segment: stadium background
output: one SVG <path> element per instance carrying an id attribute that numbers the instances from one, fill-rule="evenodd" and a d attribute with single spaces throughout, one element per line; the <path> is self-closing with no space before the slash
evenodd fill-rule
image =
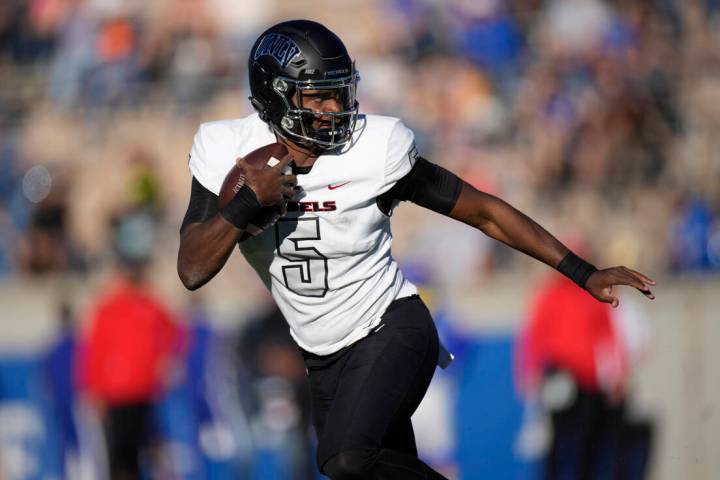
<path id="1" fill-rule="evenodd" d="M 563 238 L 583 243 L 593 263 L 631 265 L 659 280 L 654 303 L 626 294 L 621 309 L 631 309 L 651 327 L 649 347 L 632 372 L 632 410 L 655 425 L 650 479 L 711 479 L 720 471 L 720 377 L 717 373 L 720 295 L 720 2 L 709 0 L 602 1 L 598 0 L 465 1 L 399 0 L 394 1 L 168 0 L 150 2 L 103 0 L 5 0 L 0 7 L 0 307 L 0 479 L 60 478 L 59 429 L 46 383 L 46 359 L 62 338 L 62 304 L 81 338 L 87 310 L 112 272 L 117 249 L 151 249 L 153 288 L 188 331 L 202 327 L 217 341 L 208 348 L 224 367 L 222 379 L 208 376 L 223 404 L 202 440 L 173 429 L 193 406 L 182 398 L 182 375 L 159 417 L 170 440 L 157 447 L 162 465 L 156 478 L 220 478 L 236 467 L 257 478 L 287 477 L 287 448 L 300 442 L 289 435 L 295 424 L 281 385 L 263 383 L 285 401 L 285 424 L 249 412 L 242 398 L 264 380 L 239 373 L 245 327 L 270 307 L 266 292 L 237 254 L 211 284 L 191 295 L 183 290 L 175 271 L 179 224 L 187 204 L 190 178 L 185 164 L 195 129 L 203 121 L 249 114 L 246 74 L 247 51 L 259 32 L 277 20 L 304 17 L 323 22 L 344 40 L 360 69 L 360 110 L 402 117 L 416 133 L 420 152 L 487 191 L 496 193 Z M 461 353 L 461 363 L 436 376 L 437 390 L 431 394 L 417 425 L 421 453 L 463 478 L 536 478 L 537 452 L 518 441 L 523 409 L 513 389 L 512 342 L 526 316 L 529 300 L 548 269 L 466 228 L 409 205 L 400 207 L 393 218 L 396 257 L 423 289 Z M 137 220 L 125 235 L 117 230 L 119 220 Z M 96 434 L 92 419 L 84 419 L 88 435 Z M 85 473 L 67 478 L 92 478 L 93 465 Z"/>

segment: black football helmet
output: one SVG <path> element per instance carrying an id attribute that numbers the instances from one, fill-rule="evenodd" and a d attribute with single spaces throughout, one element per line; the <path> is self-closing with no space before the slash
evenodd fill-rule
<path id="1" fill-rule="evenodd" d="M 268 123 L 277 134 L 303 146 L 318 150 L 331 150 L 347 143 L 351 140 L 357 122 L 358 104 L 356 97 L 356 87 L 359 77 L 353 62 L 341 40 L 335 34 L 319 23 L 306 20 L 292 20 L 275 25 L 264 32 L 253 45 L 249 59 L 249 79 L 251 94 L 250 101 L 259 114 L 261 119 Z M 313 101 L 321 101 L 328 98 L 334 98 L 340 106 L 340 111 L 315 111 L 309 107 Z"/>

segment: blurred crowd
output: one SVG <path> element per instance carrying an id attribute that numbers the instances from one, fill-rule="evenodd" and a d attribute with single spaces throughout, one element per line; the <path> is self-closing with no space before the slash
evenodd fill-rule
<path id="1" fill-rule="evenodd" d="M 0 161 L 4 171 L 0 186 L 0 269 L 4 274 L 85 271 L 104 265 L 113 219 L 140 204 L 153 204 L 153 226 L 172 239 L 188 195 L 188 175 L 184 163 L 194 130 L 201 121 L 249 114 L 245 73 L 247 51 L 259 32 L 277 19 L 305 16 L 324 21 L 345 40 L 361 71 L 360 98 L 362 111 L 399 116 L 415 130 L 422 154 L 533 215 L 559 235 L 581 232 L 602 248 L 595 261 L 632 263 L 657 272 L 694 272 L 720 269 L 718 113 L 712 106 L 720 95 L 719 6 L 714 0 L 625 2 L 592 0 L 468 1 L 397 0 L 390 2 L 347 1 L 341 5 L 319 2 L 172 0 L 153 2 L 105 0 L 8 0 L 0 5 L 0 69 L 5 87 L 0 94 Z M 453 276 L 474 279 L 492 273 L 496 265 L 518 266 L 521 261 L 467 231 L 459 239 L 471 261 L 462 262 L 467 271 Z M 425 256 L 424 245 L 432 245 L 435 219 L 420 223 L 417 244 L 399 253 L 411 257 Z"/>
<path id="2" fill-rule="evenodd" d="M 264 29 L 279 20 L 304 17 L 323 22 L 344 40 L 360 71 L 360 111 L 401 117 L 415 132 L 421 155 L 454 171 L 479 188 L 505 198 L 562 238 L 583 237 L 594 264 L 624 263 L 654 274 L 702 274 L 720 272 L 720 109 L 720 0 L 348 0 L 341 2 L 302 0 L 157 0 L 3 0 L 0 9 L 0 278 L 115 278 L 117 264 L 144 265 L 153 281 L 182 296 L 174 270 L 178 230 L 189 196 L 190 175 L 185 164 L 195 130 L 201 122 L 250 114 L 245 64 L 251 44 Z M 419 265 L 446 288 L 485 281 L 497 271 L 525 269 L 529 260 L 469 229 L 438 217 L 399 210 L 394 225 L 399 240 L 395 252 L 402 265 Z M 275 321 L 250 323 L 239 340 L 247 377 L 255 379 L 252 398 L 236 402 L 253 405 L 249 429 L 265 428 L 255 439 L 283 443 L 267 431 L 304 435 L 305 414 L 300 386 L 304 373 L 287 357 L 293 349 Z M 236 285 L 254 274 L 236 263 L 229 266 Z M 299 470 L 306 469 L 310 443 L 292 443 L 302 450 Z M 260 286 L 245 289 L 248 302 L 255 299 Z M 270 319 L 274 312 L 256 307 L 261 318 Z M 191 318 L 198 313 L 195 304 L 183 307 Z"/>

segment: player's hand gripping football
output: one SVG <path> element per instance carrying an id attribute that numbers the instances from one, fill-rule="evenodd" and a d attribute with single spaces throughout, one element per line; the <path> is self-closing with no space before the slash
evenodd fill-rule
<path id="1" fill-rule="evenodd" d="M 600 301 L 611 304 L 613 308 L 619 306 L 619 299 L 613 292 L 614 285 L 626 285 L 634 287 L 651 300 L 656 298 L 649 288 L 657 283 L 648 277 L 638 272 L 623 266 L 599 270 L 593 273 L 588 279 L 585 285 L 586 290 L 597 299 Z"/>
<path id="2" fill-rule="evenodd" d="M 259 203 L 263 206 L 278 205 L 285 205 L 290 198 L 294 195 L 297 182 L 296 175 L 283 173 L 293 158 L 289 155 L 285 155 L 274 167 L 267 167 L 264 165 L 255 165 L 246 161 L 244 158 L 239 158 L 236 163 L 245 173 L 245 184 L 249 186 L 255 194 Z"/>

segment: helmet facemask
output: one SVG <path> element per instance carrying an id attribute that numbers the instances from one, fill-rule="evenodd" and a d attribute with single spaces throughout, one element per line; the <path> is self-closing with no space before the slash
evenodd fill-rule
<path id="1" fill-rule="evenodd" d="M 279 134 L 296 142 L 324 150 L 332 150 L 350 142 L 356 125 L 358 112 L 358 103 L 356 99 L 356 88 L 359 76 L 355 69 L 349 76 L 328 80 L 300 80 L 279 76 L 272 80 L 272 88 L 285 104 L 285 114 L 275 128 Z M 328 111 L 318 110 L 318 105 L 329 99 L 335 99 L 340 111 Z"/>

